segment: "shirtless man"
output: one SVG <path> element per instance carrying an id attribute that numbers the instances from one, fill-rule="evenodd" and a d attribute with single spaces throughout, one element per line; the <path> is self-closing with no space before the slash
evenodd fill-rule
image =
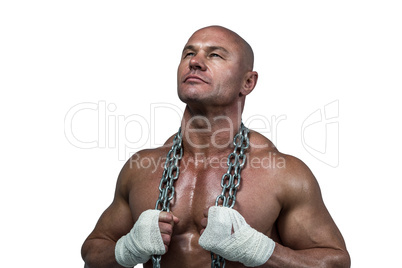
<path id="1" fill-rule="evenodd" d="M 102 215 L 93 231 L 83 244 L 82 251 L 85 267 L 94 268 L 130 267 L 143 262 L 145 268 L 152 267 L 151 255 L 162 255 L 161 267 L 184 267 L 188 268 L 211 267 L 211 252 L 218 252 L 226 261 L 226 268 L 257 266 L 262 267 L 350 267 L 350 259 L 342 236 L 324 205 L 317 180 L 307 166 L 296 158 L 279 152 L 271 142 L 259 133 L 250 130 L 246 162 L 241 173 L 241 181 L 233 209 L 214 206 L 216 198 L 222 193 L 221 177 L 227 170 L 226 161 L 233 150 L 233 138 L 240 128 L 245 98 L 256 86 L 258 75 L 253 69 L 253 53 L 251 47 L 237 34 L 223 27 L 213 26 L 198 30 L 190 38 L 184 48 L 178 70 L 178 96 L 186 105 L 181 126 L 183 155 L 179 163 L 180 171 L 179 177 L 175 182 L 175 195 L 170 204 L 171 212 L 160 212 L 154 209 L 159 192 L 158 188 L 163 171 L 163 164 L 156 169 L 152 164 L 164 158 L 172 145 L 173 136 L 160 148 L 140 151 L 132 156 L 123 167 L 117 181 L 114 200 Z"/>

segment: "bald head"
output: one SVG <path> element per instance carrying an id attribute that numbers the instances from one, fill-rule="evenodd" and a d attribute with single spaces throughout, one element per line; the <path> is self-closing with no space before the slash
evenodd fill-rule
<path id="1" fill-rule="evenodd" d="M 237 47 L 242 59 L 243 64 L 246 71 L 250 71 L 253 70 L 254 58 L 254 54 L 252 49 L 250 45 L 240 36 L 235 32 L 231 30 L 221 26 L 207 26 L 209 27 L 202 28 L 198 30 L 190 37 L 189 42 L 194 35 L 205 34 L 205 35 L 210 34 L 219 34 L 229 42 L 230 42 Z"/>

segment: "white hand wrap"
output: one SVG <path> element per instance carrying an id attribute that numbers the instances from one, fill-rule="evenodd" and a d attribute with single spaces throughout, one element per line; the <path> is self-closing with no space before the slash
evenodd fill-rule
<path id="1" fill-rule="evenodd" d="M 116 261 L 121 265 L 125 267 L 132 267 L 140 263 L 144 263 L 148 261 L 152 255 L 162 255 L 165 253 L 165 249 L 158 224 L 160 211 L 156 210 L 147 210 L 141 214 L 134 226 L 128 234 L 120 238 L 116 243 L 115 252 Z"/>
<path id="2" fill-rule="evenodd" d="M 230 261 L 235 261 L 243 263 L 246 267 L 254 267 L 264 264 L 271 256 L 275 247 L 275 242 L 270 238 L 254 229 L 248 225 L 242 215 L 235 210 L 224 207 L 213 206 L 209 209 L 207 226 L 199 240 L 199 244 L 206 250 L 213 252 Z M 232 235 L 232 227 L 234 232 Z"/>

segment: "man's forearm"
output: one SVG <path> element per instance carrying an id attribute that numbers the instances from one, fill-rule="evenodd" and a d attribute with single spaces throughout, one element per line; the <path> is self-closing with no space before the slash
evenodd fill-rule
<path id="1" fill-rule="evenodd" d="M 261 267 L 280 268 L 287 267 L 291 268 L 310 267 L 329 267 L 333 268 L 337 267 L 342 268 L 346 268 L 350 267 L 350 259 L 349 254 L 345 251 L 340 249 L 324 248 L 316 248 L 301 250 L 293 250 L 276 243 L 275 249 L 273 253 L 265 265 Z"/>
<path id="2" fill-rule="evenodd" d="M 82 248 L 82 257 L 85 263 L 85 268 L 123 268 L 117 262 L 115 258 L 115 242 L 107 240 L 101 239 L 88 239 L 84 244 Z"/>

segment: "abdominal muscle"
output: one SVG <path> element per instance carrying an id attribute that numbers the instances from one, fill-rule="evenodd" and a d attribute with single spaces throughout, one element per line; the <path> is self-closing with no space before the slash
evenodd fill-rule
<path id="1" fill-rule="evenodd" d="M 180 235 L 172 237 L 172 242 L 167 253 L 161 257 L 161 268 L 202 268 L 211 266 L 211 253 L 201 248 L 198 244 L 198 240 L 201 235 L 194 233 L 188 233 Z M 226 261 L 226 268 L 235 268 L 246 267 L 240 263 L 236 262 L 232 262 Z M 152 268 L 152 261 L 149 261 L 142 267 L 147 268 Z"/>
<path id="2" fill-rule="evenodd" d="M 210 267 L 211 259 L 210 253 L 202 249 L 198 244 L 199 234 L 193 233 L 188 233 L 180 235 L 175 235 L 172 239 L 171 244 L 167 253 L 162 256 L 161 263 L 161 268 L 178 267 L 198 268 L 201 267 Z M 152 263 L 150 260 L 148 263 L 144 264 L 144 268 L 152 268 Z"/>

